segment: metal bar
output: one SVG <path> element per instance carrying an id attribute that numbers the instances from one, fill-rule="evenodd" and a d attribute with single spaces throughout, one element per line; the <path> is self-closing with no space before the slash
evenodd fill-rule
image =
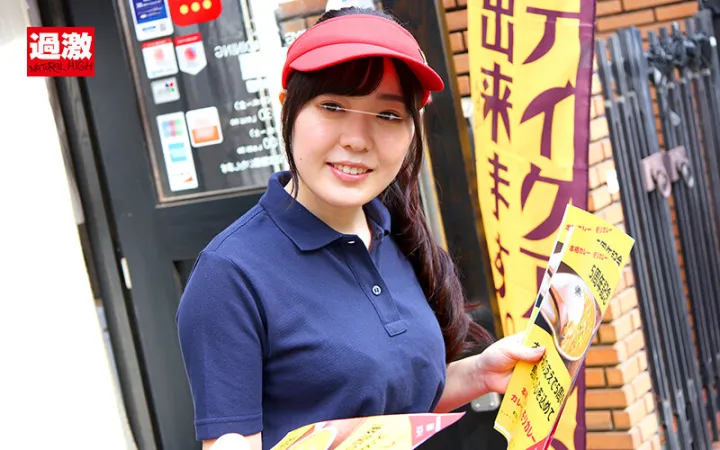
<path id="1" fill-rule="evenodd" d="M 659 192 L 653 191 L 640 201 L 647 204 L 648 214 L 645 218 L 650 224 L 650 241 L 657 250 L 657 257 L 652 260 L 655 265 L 655 273 L 659 275 L 656 280 L 663 295 L 657 297 L 664 332 L 662 337 L 667 337 L 670 348 L 674 350 L 672 368 L 678 411 L 681 416 L 685 414 L 690 429 L 681 429 L 681 434 L 695 444 L 700 426 L 697 422 L 703 411 L 694 399 L 695 394 L 693 372 L 688 369 L 687 354 L 690 344 L 684 339 L 686 332 L 689 337 L 689 325 L 682 288 L 682 277 L 680 272 L 669 206 L 666 200 Z M 629 78 L 632 88 L 632 92 L 625 83 L 619 83 L 620 93 L 627 96 L 630 109 L 628 120 L 629 125 L 638 127 L 635 131 L 639 140 L 634 147 L 636 162 L 632 167 L 638 167 L 639 160 L 659 151 L 654 121 L 647 108 L 641 108 L 637 96 L 641 96 L 647 106 L 650 95 L 646 95 L 648 74 L 647 70 L 641 71 L 638 65 L 645 58 L 640 58 L 636 49 L 641 48 L 641 43 L 630 30 L 623 30 L 619 35 L 629 61 Z M 639 118 L 643 118 L 642 126 L 638 125 Z M 624 72 L 624 65 L 619 70 Z"/>
<path id="2" fill-rule="evenodd" d="M 698 224 L 697 215 L 698 204 L 696 196 L 698 189 L 694 189 L 689 177 L 693 176 L 688 165 L 687 171 L 674 188 L 675 205 L 689 292 L 695 318 L 694 322 L 703 376 L 696 382 L 705 388 L 705 393 L 714 392 L 714 371 L 711 364 L 710 349 L 710 333 L 705 324 L 706 311 L 701 299 L 706 295 L 708 287 L 705 281 L 708 277 L 706 264 L 703 260 L 705 253 L 702 249 L 702 230 Z M 692 105 L 688 105 L 687 79 L 683 76 L 676 80 L 673 65 L 666 65 L 663 76 L 670 84 L 672 95 L 663 87 L 664 83 L 656 83 L 659 104 L 661 109 L 662 125 L 666 148 L 670 149 L 683 144 L 690 154 L 697 153 L 697 133 L 693 134 L 691 129 L 694 123 Z M 664 49 L 674 63 L 682 60 L 672 53 L 679 48 L 676 41 L 671 47 L 667 47 L 668 42 L 666 39 Z M 710 409 L 707 413 L 714 415 L 716 411 L 713 401 L 706 404 Z M 672 113 L 679 119 L 675 125 L 668 119 Z M 692 345 L 687 356 L 693 357 Z M 688 343 L 692 344 L 692 339 L 688 336 Z"/>
<path id="3" fill-rule="evenodd" d="M 622 194 L 621 198 L 627 228 L 636 240 L 632 265 L 645 326 L 644 331 L 652 365 L 651 372 L 656 391 L 660 397 L 659 404 L 661 423 L 668 448 L 673 450 L 682 448 L 680 442 L 688 446 L 692 443 L 684 411 L 684 399 L 679 404 L 676 395 L 677 378 L 673 376 L 671 353 L 666 342 L 660 335 L 661 329 L 655 302 L 648 300 L 662 295 L 655 281 L 658 273 L 652 274 L 651 263 L 655 258 L 653 246 L 649 244 L 649 229 L 647 223 L 640 219 L 647 214 L 644 203 L 638 200 L 644 195 L 644 188 L 632 174 L 628 148 L 630 144 L 625 132 L 625 97 L 615 96 L 613 77 L 610 62 L 606 60 L 607 50 L 605 42 L 599 39 L 596 43 L 596 54 L 598 58 L 599 76 L 601 80 L 611 141 L 614 149 L 613 155 L 619 175 L 618 180 Z M 680 437 L 674 427 L 674 411 L 677 411 L 677 421 L 680 432 Z M 623 62 L 613 58 L 613 66 L 616 67 Z M 615 41 L 613 47 L 617 45 L 617 38 L 611 36 L 610 41 Z M 683 406 L 681 410 L 678 404 Z"/>

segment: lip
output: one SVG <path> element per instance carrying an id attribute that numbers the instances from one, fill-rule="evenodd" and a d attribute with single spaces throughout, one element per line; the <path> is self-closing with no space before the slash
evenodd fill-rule
<path id="1" fill-rule="evenodd" d="M 336 163 L 327 163 L 328 167 L 335 176 L 339 179 L 344 182 L 359 182 L 365 180 L 373 171 L 363 164 L 356 163 L 342 162 L 338 162 Z M 368 171 L 362 174 L 348 174 L 342 171 L 335 168 L 332 164 L 343 165 L 354 168 L 363 169 L 367 169 Z"/>
<path id="2" fill-rule="evenodd" d="M 346 161 L 337 161 L 335 162 L 328 162 L 329 165 L 342 165 L 355 168 L 371 170 L 370 168 L 365 165 L 361 163 L 352 162 Z"/>

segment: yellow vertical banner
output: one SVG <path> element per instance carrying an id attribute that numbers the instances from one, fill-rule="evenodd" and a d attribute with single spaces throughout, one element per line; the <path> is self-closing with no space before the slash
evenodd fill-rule
<path id="1" fill-rule="evenodd" d="M 468 0 L 468 38 L 473 116 L 479 199 L 491 262 L 498 306 L 504 333 L 508 335 L 526 329 L 567 203 L 586 210 L 588 189 L 588 152 L 595 9 L 595 0 Z M 550 449 L 585 449 L 584 376 L 580 376 L 563 412 Z"/>

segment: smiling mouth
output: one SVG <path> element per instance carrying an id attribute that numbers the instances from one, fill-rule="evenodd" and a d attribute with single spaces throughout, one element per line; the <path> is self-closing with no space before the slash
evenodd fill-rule
<path id="1" fill-rule="evenodd" d="M 367 173 L 373 171 L 366 168 L 352 167 L 346 165 L 327 163 L 337 170 L 349 175 L 359 175 Z"/>

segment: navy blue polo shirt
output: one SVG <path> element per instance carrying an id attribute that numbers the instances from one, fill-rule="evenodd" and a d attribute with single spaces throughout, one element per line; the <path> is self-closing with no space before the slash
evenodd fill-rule
<path id="1" fill-rule="evenodd" d="M 377 198 L 364 207 L 374 236 L 369 250 L 357 236 L 337 233 L 298 203 L 282 188 L 291 178 L 287 171 L 273 175 L 259 203 L 218 236 L 200 253 L 181 300 L 177 316 L 180 343 L 194 402 L 196 435 L 199 440 L 213 439 L 230 432 L 251 435 L 263 432 L 263 449 L 271 449 L 288 431 L 317 421 L 383 414 L 431 412 L 438 403 L 446 381 L 445 349 L 440 327 L 424 295 L 411 266 L 390 235 L 390 214 Z"/>

